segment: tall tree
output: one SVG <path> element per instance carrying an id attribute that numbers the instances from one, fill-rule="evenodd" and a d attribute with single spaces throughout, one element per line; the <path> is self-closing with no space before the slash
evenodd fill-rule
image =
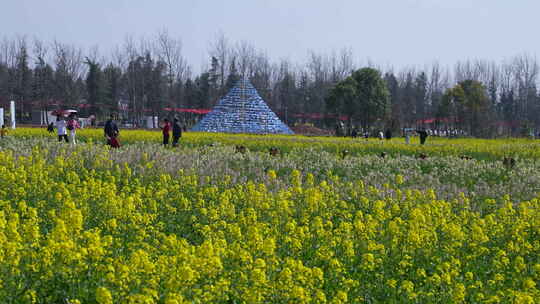
<path id="1" fill-rule="evenodd" d="M 393 124 L 401 127 L 405 124 L 404 119 L 402 113 L 401 94 L 401 90 L 397 79 L 395 75 L 391 72 L 387 72 L 384 78 L 389 92 L 391 108 L 391 120 Z"/>
<path id="2" fill-rule="evenodd" d="M 426 119 L 427 101 L 427 77 L 424 72 L 420 72 L 415 79 L 414 85 L 415 97 L 415 115 L 416 113 L 415 120 L 417 121 Z"/>
<path id="3" fill-rule="evenodd" d="M 219 77 L 220 87 L 224 87 L 227 79 L 227 67 L 229 63 L 229 57 L 233 56 L 230 44 L 228 40 L 222 32 L 221 32 L 216 36 L 215 41 L 211 45 L 210 55 L 216 58 L 220 64 L 219 67 Z"/>
<path id="4" fill-rule="evenodd" d="M 514 92 L 512 88 L 508 90 L 504 90 L 501 94 L 500 99 L 500 103 L 498 109 L 499 114 L 503 121 L 509 128 L 510 134 L 515 134 L 517 131 L 515 121 L 517 118 L 517 108 L 514 96 Z"/>
<path id="5" fill-rule="evenodd" d="M 197 92 L 197 99 L 196 103 L 198 108 L 202 108 L 204 109 L 208 108 L 212 106 L 210 103 L 210 88 L 209 77 L 210 77 L 208 72 L 205 72 L 200 75 L 196 80 L 196 84 L 198 89 Z"/>
<path id="6" fill-rule="evenodd" d="M 115 66 L 111 63 L 105 67 L 103 71 L 104 83 L 104 100 L 103 102 L 105 106 L 109 111 L 115 111 L 118 107 L 118 102 L 120 101 L 122 93 L 122 72 L 120 68 Z"/>
<path id="7" fill-rule="evenodd" d="M 339 115 L 347 115 L 349 118 L 349 123 L 353 120 L 361 117 L 359 101 L 358 84 L 356 80 L 352 77 L 347 77 L 347 78 L 337 83 L 332 89 L 329 94 L 326 100 L 327 107 L 333 112 Z"/>
<path id="8" fill-rule="evenodd" d="M 380 120 L 384 122 L 390 113 L 389 93 L 385 83 L 378 70 L 371 68 L 364 68 L 354 72 L 352 75 L 353 79 L 357 82 L 357 95 L 361 122 L 366 127 L 374 123 L 375 121 Z"/>
<path id="9" fill-rule="evenodd" d="M 416 124 L 417 109 L 416 111 L 416 91 L 415 87 L 414 78 L 415 70 L 407 70 L 401 77 L 401 88 L 400 92 L 401 94 L 401 115 L 406 125 L 411 126 Z"/>
<path id="10" fill-rule="evenodd" d="M 170 36 L 167 30 L 163 30 L 157 33 L 156 46 L 157 46 L 155 52 L 157 55 L 159 61 L 165 64 L 166 73 L 164 72 L 166 80 L 166 106 L 172 106 L 179 103 L 178 98 L 174 95 L 178 92 L 178 88 L 177 84 L 184 81 L 188 70 L 186 60 L 182 54 L 182 42 L 180 39 L 176 39 Z"/>
<path id="11" fill-rule="evenodd" d="M 212 100 L 216 100 L 219 98 L 220 92 L 220 87 L 219 83 L 220 75 L 219 76 L 220 70 L 220 64 L 217 58 L 213 56 L 211 58 L 211 66 L 209 71 L 208 72 L 209 76 L 208 80 L 209 84 L 209 98 Z"/>
<path id="12" fill-rule="evenodd" d="M 439 112 L 439 116 L 445 116 L 456 122 L 457 127 L 466 129 L 471 136 L 488 136 L 487 131 L 492 127 L 488 119 L 488 115 L 490 110 L 489 105 L 489 98 L 486 93 L 486 89 L 481 82 L 474 80 L 465 80 L 460 82 L 454 87 L 447 90 L 442 101 Z"/>
<path id="13" fill-rule="evenodd" d="M 78 79 L 82 77 L 82 66 L 84 63 L 82 56 L 82 51 L 78 48 L 55 41 L 53 44 L 55 71 L 55 97 L 63 106 L 72 106 L 76 105 L 84 94 L 76 83 Z"/>
<path id="14" fill-rule="evenodd" d="M 49 105 L 51 102 L 52 93 L 54 90 L 54 73 L 53 69 L 49 64 L 45 63 L 44 59 L 39 55 L 38 61 L 34 69 L 33 84 L 33 98 L 40 107 L 41 111 L 49 111 Z M 45 116 L 46 122 L 48 125 L 48 116 Z"/>
<path id="15" fill-rule="evenodd" d="M 196 103 L 197 95 L 196 90 L 197 92 L 196 84 L 189 78 L 185 81 L 184 88 L 184 93 L 185 97 L 184 101 L 187 108 L 192 108 L 196 107 Z"/>
<path id="16" fill-rule="evenodd" d="M 166 90 L 167 84 L 165 74 L 166 69 L 166 65 L 164 62 L 158 61 L 154 66 L 150 75 L 151 75 L 148 92 L 149 104 L 149 108 L 151 109 L 153 116 L 159 116 L 164 114 L 164 108 L 169 105 L 167 98 Z M 155 124 L 154 127 L 158 127 Z"/>
<path id="17" fill-rule="evenodd" d="M 28 65 L 29 57 L 25 38 L 21 38 L 19 50 L 16 61 L 14 94 L 20 111 L 19 114 L 19 119 L 26 119 L 30 118 L 32 106 L 31 102 L 32 88 L 32 72 Z"/>
<path id="18" fill-rule="evenodd" d="M 88 103 L 90 106 L 88 114 L 92 114 L 99 115 L 103 114 L 103 110 L 105 95 L 105 90 L 103 73 L 101 69 L 100 64 L 93 60 L 88 58 L 87 57 L 85 62 L 88 66 L 88 71 L 86 79 L 86 87 L 88 96 Z"/>
<path id="19" fill-rule="evenodd" d="M 236 59 L 232 57 L 230 68 L 225 85 L 225 90 L 222 91 L 222 94 L 224 94 L 230 90 L 240 78 L 238 71 L 236 67 Z"/>
<path id="20" fill-rule="evenodd" d="M 302 105 L 295 101 L 295 94 L 296 88 L 294 75 L 287 70 L 285 70 L 282 80 L 278 83 L 278 87 L 280 106 L 281 109 L 287 108 L 294 112 L 298 113 L 302 110 L 298 107 Z"/>
<path id="21" fill-rule="evenodd" d="M 351 76 L 340 82 L 331 90 L 327 102 L 327 106 L 337 114 L 345 114 L 349 116 L 349 124 L 354 119 L 358 119 L 364 128 L 366 128 L 378 121 L 384 122 L 390 113 L 390 102 L 389 93 L 385 83 L 379 71 L 372 68 L 363 68 L 354 72 Z"/>

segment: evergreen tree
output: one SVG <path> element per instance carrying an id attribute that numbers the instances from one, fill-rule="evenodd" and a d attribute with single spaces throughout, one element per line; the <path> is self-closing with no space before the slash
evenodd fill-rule
<path id="1" fill-rule="evenodd" d="M 220 72 L 219 74 L 220 68 L 220 64 L 217 58 L 213 56 L 211 58 L 211 67 L 209 73 L 209 82 L 213 89 L 218 89 L 218 80 L 220 77 Z"/>
<path id="2" fill-rule="evenodd" d="M 415 110 L 416 114 L 414 118 L 415 121 L 422 120 L 426 119 L 427 109 L 427 77 L 425 73 L 421 72 L 416 76 L 414 84 Z"/>
<path id="3" fill-rule="evenodd" d="M 384 122 L 389 117 L 390 111 L 390 102 L 389 93 L 385 83 L 381 76 L 380 72 L 371 68 L 364 68 L 354 72 L 351 76 L 340 82 L 331 90 L 327 100 L 327 107 L 337 114 L 344 114 L 349 116 L 349 127 L 352 123 L 352 120 L 359 120 L 365 128 L 373 124 L 378 121 Z"/>
<path id="4" fill-rule="evenodd" d="M 10 73 L 8 67 L 4 64 L 0 63 L 0 103 L 2 103 L 7 102 L 10 95 L 9 85 L 10 79 Z"/>
<path id="5" fill-rule="evenodd" d="M 402 107 L 401 105 L 402 115 L 407 126 L 412 126 L 416 124 L 416 93 L 414 81 L 412 72 L 408 72 L 405 79 L 405 82 L 402 87 L 401 92 L 401 99 Z"/>
<path id="6" fill-rule="evenodd" d="M 205 72 L 200 75 L 196 80 L 197 88 L 197 93 L 196 104 L 198 108 L 206 109 L 211 107 L 210 100 L 210 87 L 209 78 L 210 76 L 208 72 Z"/>
<path id="7" fill-rule="evenodd" d="M 61 105 L 66 106 L 71 106 L 76 103 L 74 89 L 75 85 L 74 80 L 70 75 L 68 71 L 67 62 L 62 61 L 57 64 L 54 75 L 55 89 L 54 94 L 54 98 L 59 101 Z"/>
<path id="8" fill-rule="evenodd" d="M 28 120 L 31 114 L 30 114 L 32 107 L 32 102 L 31 98 L 32 94 L 32 72 L 28 66 L 28 54 L 26 46 L 22 45 L 17 56 L 16 61 L 16 65 L 14 87 L 14 97 L 17 102 L 19 111 L 19 119 Z"/>
<path id="9" fill-rule="evenodd" d="M 101 69 L 100 64 L 95 61 L 86 58 L 85 62 L 88 66 L 88 71 L 86 79 L 87 101 L 90 106 L 88 114 L 92 114 L 99 115 L 103 114 L 103 110 L 105 94 L 104 80 L 103 73 Z"/>
<path id="10" fill-rule="evenodd" d="M 309 79 L 307 73 L 303 72 L 302 71 L 299 78 L 299 83 L 296 90 L 296 102 L 298 105 L 298 113 L 307 113 L 312 112 L 310 109 L 310 100 L 309 83 Z"/>
<path id="11" fill-rule="evenodd" d="M 148 95 L 150 100 L 150 108 L 154 116 L 159 116 L 164 113 L 165 106 L 170 106 L 170 105 L 167 99 L 166 88 L 166 81 L 165 76 L 166 66 L 162 61 L 158 61 L 155 65 L 152 71 L 151 75 L 149 91 Z"/>
<path id="12" fill-rule="evenodd" d="M 500 98 L 500 104 L 498 108 L 501 116 L 505 123 L 509 125 L 511 133 L 516 134 L 514 133 L 518 131 L 515 129 L 514 120 L 516 120 L 517 111 L 517 107 L 516 102 L 514 96 L 514 89 L 510 89 L 502 92 Z"/>
<path id="13" fill-rule="evenodd" d="M 489 98 L 486 93 L 486 89 L 481 82 L 473 80 L 466 80 L 458 83 L 456 86 L 447 90 L 443 98 L 439 111 L 439 116 L 448 118 L 456 122 L 457 126 L 466 130 L 473 136 L 486 136 L 490 128 L 489 114 L 490 110 L 489 105 Z"/>
<path id="14" fill-rule="evenodd" d="M 103 102 L 105 106 L 109 111 L 115 111 L 118 107 L 118 103 L 121 98 L 121 82 L 122 72 L 120 68 L 116 67 L 112 64 L 109 64 L 103 71 L 105 89 L 104 87 L 104 98 Z"/>
<path id="15" fill-rule="evenodd" d="M 197 103 L 197 88 L 195 87 L 195 83 L 189 78 L 185 81 L 184 88 L 184 103 L 187 108 L 195 108 Z"/>
<path id="16" fill-rule="evenodd" d="M 49 105 L 51 102 L 51 95 L 54 89 L 54 72 L 52 67 L 48 64 L 46 64 L 43 58 L 39 57 L 35 68 L 34 69 L 33 83 L 32 87 L 33 91 L 33 98 L 41 111 L 50 111 Z M 48 123 L 48 116 L 46 116 L 46 123 Z"/>
<path id="17" fill-rule="evenodd" d="M 386 73 L 384 79 L 385 77 L 385 82 L 389 92 L 391 108 L 391 120 L 393 125 L 400 126 L 404 125 L 401 104 L 401 95 L 399 83 L 397 79 L 393 73 Z"/>
<path id="18" fill-rule="evenodd" d="M 281 103 L 281 108 L 288 108 L 291 112 L 296 113 L 300 112 L 301 102 L 295 102 L 295 93 L 296 89 L 294 76 L 289 73 L 290 72 L 285 72 L 283 79 L 279 83 L 279 99 Z"/>
<path id="19" fill-rule="evenodd" d="M 217 58 L 213 56 L 211 58 L 211 67 L 208 73 L 209 75 L 208 81 L 209 85 L 209 98 L 212 102 L 216 100 L 220 97 L 221 93 L 221 89 L 219 84 L 220 74 L 220 64 Z"/>

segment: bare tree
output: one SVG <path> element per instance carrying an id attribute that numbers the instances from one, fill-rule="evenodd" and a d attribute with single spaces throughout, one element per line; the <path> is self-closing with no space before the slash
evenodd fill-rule
<path id="1" fill-rule="evenodd" d="M 316 83 L 321 83 L 326 82 L 329 78 L 329 61 L 326 55 L 320 54 L 315 53 L 314 51 L 309 51 L 309 57 L 307 65 L 307 68 L 310 73 L 312 80 Z"/>
<path id="2" fill-rule="evenodd" d="M 62 43 L 56 40 L 52 43 L 52 47 L 54 54 L 54 58 L 53 60 L 57 68 L 60 67 L 64 69 L 73 80 L 75 80 L 83 76 L 84 60 L 82 49 L 72 45 Z"/>
<path id="3" fill-rule="evenodd" d="M 274 83 L 271 81 L 275 78 L 274 74 L 276 73 L 275 66 L 270 63 L 269 57 L 267 53 L 260 50 L 254 57 L 251 63 L 250 70 L 253 83 L 257 88 L 265 100 L 269 100 L 271 96 L 271 89 Z"/>
<path id="4" fill-rule="evenodd" d="M 449 87 L 450 81 L 450 75 L 448 70 L 442 67 L 439 62 L 434 61 L 430 68 L 425 69 L 429 71 L 428 74 L 428 83 L 427 96 L 428 104 L 431 110 L 431 115 L 435 115 L 435 114 L 440 103 L 445 89 Z"/>
<path id="5" fill-rule="evenodd" d="M 127 62 L 127 60 L 126 56 L 124 56 L 122 48 L 120 46 L 116 46 L 111 52 L 110 56 L 110 60 L 112 64 L 118 67 L 123 71 L 125 71 Z"/>
<path id="6" fill-rule="evenodd" d="M 537 93 L 536 89 L 538 78 L 539 67 L 536 58 L 527 54 L 523 54 L 515 57 L 513 61 L 514 71 L 514 76 L 517 86 L 517 91 L 519 95 L 518 113 L 520 120 L 526 120 L 529 122 L 536 120 L 535 114 L 536 111 L 534 103 Z"/>
<path id="7" fill-rule="evenodd" d="M 17 57 L 17 40 L 15 39 L 11 39 L 5 36 L 0 44 L 0 63 L 1 63 L 9 67 L 13 67 L 16 65 Z"/>
<path id="8" fill-rule="evenodd" d="M 232 49 L 228 40 L 225 36 L 223 32 L 219 32 L 216 36 L 214 41 L 210 44 L 210 56 L 217 58 L 219 62 L 220 72 L 219 78 L 220 80 L 220 85 L 222 88 L 225 84 L 228 75 L 229 67 L 232 57 L 236 57 L 233 53 Z"/>
<path id="9" fill-rule="evenodd" d="M 107 58 L 101 52 L 98 45 L 93 45 L 95 46 L 90 47 L 87 52 L 86 58 L 93 62 L 98 63 L 102 66 L 105 66 L 108 62 Z"/>
<path id="10" fill-rule="evenodd" d="M 257 53 L 255 47 L 246 41 L 240 41 L 236 46 L 234 50 L 237 65 L 239 72 L 242 77 L 248 77 L 252 76 L 253 68 L 256 59 Z"/>
<path id="11" fill-rule="evenodd" d="M 156 53 L 159 60 L 165 63 L 167 71 L 167 80 L 168 94 L 169 101 L 173 101 L 174 87 L 175 83 L 184 83 L 188 66 L 186 60 L 182 54 L 182 43 L 180 39 L 172 38 L 166 30 L 158 32 L 156 39 Z"/>
<path id="12" fill-rule="evenodd" d="M 45 61 L 43 62 L 48 62 L 48 56 L 49 46 L 42 40 L 36 37 L 33 41 L 33 53 L 38 63 L 41 60 Z"/>
<path id="13" fill-rule="evenodd" d="M 330 65 L 330 79 L 332 83 L 336 83 L 342 80 L 347 76 L 354 70 L 355 66 L 353 60 L 352 50 L 349 48 L 344 48 L 339 51 L 339 54 L 334 50 L 328 60 Z"/>
<path id="14" fill-rule="evenodd" d="M 83 54 L 81 49 L 71 45 L 65 44 L 55 40 L 52 44 L 53 56 L 53 60 L 55 67 L 56 76 L 55 78 L 57 89 L 56 96 L 66 105 L 75 105 L 79 100 L 82 93 L 76 85 L 76 82 L 82 80 L 83 74 Z"/>
<path id="15" fill-rule="evenodd" d="M 137 56 L 141 55 L 137 49 L 136 43 L 134 37 L 130 35 L 126 35 L 124 39 L 123 47 L 124 51 L 124 57 L 125 55 L 127 61 L 129 61 L 134 60 Z"/>

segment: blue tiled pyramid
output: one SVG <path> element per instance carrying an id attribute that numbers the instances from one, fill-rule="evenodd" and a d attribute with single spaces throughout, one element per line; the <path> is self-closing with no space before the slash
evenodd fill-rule
<path id="1" fill-rule="evenodd" d="M 222 98 L 214 108 L 200 121 L 192 128 L 192 131 L 205 132 L 244 133 L 267 134 L 294 134 L 291 129 L 280 120 L 259 95 L 257 91 L 247 79 L 240 79 L 224 98 Z"/>

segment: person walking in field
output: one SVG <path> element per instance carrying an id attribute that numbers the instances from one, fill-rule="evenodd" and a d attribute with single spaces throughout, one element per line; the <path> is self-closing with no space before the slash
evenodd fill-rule
<path id="1" fill-rule="evenodd" d="M 69 119 L 67 123 L 67 130 L 71 131 L 70 132 L 70 140 L 73 146 L 74 145 L 76 144 L 76 129 L 80 128 L 80 125 L 76 118 L 74 113 L 71 113 Z"/>
<path id="2" fill-rule="evenodd" d="M 62 115 L 58 115 L 55 124 L 55 126 L 57 130 L 58 137 L 58 141 L 61 142 L 63 138 L 67 144 L 69 141 L 67 134 L 67 125 L 65 120 L 63 116 L 62 118 Z"/>
<path id="3" fill-rule="evenodd" d="M 385 136 L 386 140 L 391 140 L 392 136 L 392 133 L 390 129 L 387 129 L 385 133 Z"/>
<path id="4" fill-rule="evenodd" d="M 427 131 L 426 131 L 422 129 L 423 130 L 417 130 L 416 132 L 419 134 L 420 138 L 420 144 L 423 145 L 424 145 L 428 136 L 428 135 Z"/>
<path id="5" fill-rule="evenodd" d="M 120 146 L 118 139 L 119 134 L 119 130 L 117 125 L 114 121 L 114 116 L 112 113 L 109 120 L 105 123 L 104 129 L 104 133 L 107 140 L 107 144 L 114 148 L 119 148 Z"/>
<path id="6" fill-rule="evenodd" d="M 47 131 L 50 133 L 53 133 L 54 131 L 54 122 L 50 122 L 47 127 Z"/>
<path id="7" fill-rule="evenodd" d="M 351 137 L 354 139 L 355 138 L 357 138 L 358 134 L 357 130 L 355 129 L 357 128 L 353 128 L 351 133 Z"/>
<path id="8" fill-rule="evenodd" d="M 174 118 L 174 124 L 173 122 L 172 133 L 173 137 L 172 146 L 177 148 L 179 140 L 181 138 L 182 134 L 182 126 L 181 126 L 179 121 L 178 118 Z"/>
<path id="9" fill-rule="evenodd" d="M 163 136 L 163 143 L 164 147 L 167 147 L 169 143 L 170 133 L 171 125 L 168 119 L 166 118 L 165 117 L 163 127 L 161 127 Z"/>
<path id="10" fill-rule="evenodd" d="M 404 131 L 405 143 L 408 144 L 410 143 L 410 135 L 409 130 L 405 129 Z"/>

